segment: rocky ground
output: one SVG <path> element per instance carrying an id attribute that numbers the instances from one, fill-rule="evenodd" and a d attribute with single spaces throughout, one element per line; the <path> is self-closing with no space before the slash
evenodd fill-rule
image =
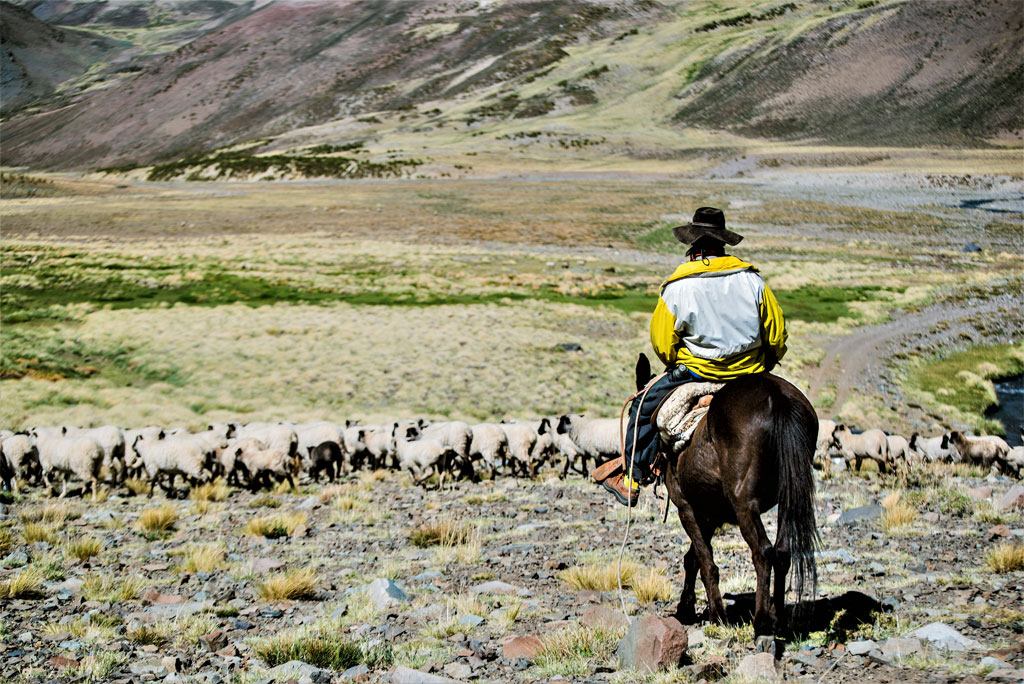
<path id="1" fill-rule="evenodd" d="M 563 481 L 550 471 L 533 480 L 460 483 L 445 493 L 410 486 L 406 477 L 381 471 L 350 476 L 340 486 L 302 482 L 297 490 L 271 493 L 212 487 L 186 500 L 149 499 L 119 488 L 96 504 L 73 497 L 61 504 L 36 489 L 2 507 L 0 587 L 16 595 L 17 578 L 39 571 L 43 584 L 0 602 L 0 676 L 5 681 L 164 681 L 211 682 L 329 681 L 632 682 L 646 677 L 622 670 L 615 650 L 626 628 L 615 583 L 615 559 L 627 516 L 603 491 L 578 478 Z M 755 657 L 750 624 L 689 626 L 684 668 L 645 678 L 661 682 L 712 680 L 725 674 L 734 682 L 760 674 L 792 680 L 841 682 L 1024 681 L 1024 569 L 996 572 L 989 554 L 996 548 L 1024 541 L 1024 488 L 963 467 L 914 472 L 901 488 L 878 473 L 833 473 L 818 482 L 818 515 L 823 547 L 819 561 L 819 599 L 858 590 L 874 599 L 848 594 L 844 613 L 819 601 L 813 619 L 788 643 L 775 672 Z M 633 520 L 625 555 L 638 579 L 621 596 L 630 615 L 671 615 L 681 584 L 686 537 L 674 516 L 662 525 L 659 505 L 648 494 Z M 749 551 L 734 527 L 716 537 L 715 550 L 725 591 L 740 594 L 754 588 Z M 170 504 L 177 518 L 165 532 L 142 530 L 144 510 Z M 284 601 L 277 580 L 288 576 L 303 598 Z M 860 624 L 851 618 L 877 602 L 882 609 Z M 280 515 L 279 525 L 262 525 L 263 537 L 252 520 Z M 439 544 L 426 533 L 439 527 L 452 532 Z M 83 550 L 91 538 L 101 543 L 95 555 Z M 583 574 L 599 589 L 580 589 Z M 310 666 L 279 666 L 289 660 L 305 660 Z"/>

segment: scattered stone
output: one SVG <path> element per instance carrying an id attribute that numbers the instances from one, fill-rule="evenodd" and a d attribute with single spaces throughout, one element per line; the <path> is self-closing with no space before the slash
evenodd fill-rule
<path id="1" fill-rule="evenodd" d="M 373 601 L 378 610 L 383 610 L 392 607 L 400 605 L 409 601 L 407 594 L 393 581 L 387 578 L 379 578 L 360 588 L 361 590 L 366 591 Z"/>
<path id="2" fill-rule="evenodd" d="M 628 626 L 628 620 L 624 614 L 619 610 L 603 604 L 588 606 L 580 618 L 580 623 L 588 627 L 595 628 L 599 627 L 611 630 L 616 630 Z"/>
<path id="3" fill-rule="evenodd" d="M 1008 526 L 1004 524 L 996 525 L 990 528 L 987 533 L 987 539 L 990 541 L 1001 538 L 1013 537 L 1013 533 Z"/>
<path id="4" fill-rule="evenodd" d="M 1007 668 L 1003 669 L 995 669 L 986 676 L 986 680 L 990 681 L 999 682 L 1019 683 L 1024 681 L 1024 669 L 1018 669 Z"/>
<path id="5" fill-rule="evenodd" d="M 362 664 L 347 669 L 342 674 L 342 678 L 345 680 L 350 680 L 355 682 L 362 681 L 369 676 L 370 671 L 367 666 Z"/>
<path id="6" fill-rule="evenodd" d="M 983 251 L 981 247 L 976 244 L 972 242 L 967 242 L 963 247 L 961 251 L 964 253 L 979 253 Z"/>
<path id="7" fill-rule="evenodd" d="M 791 652 L 787 654 L 788 658 L 803 665 L 816 668 L 821 666 L 822 661 L 809 652 L 807 651 L 801 651 L 797 652 Z"/>
<path id="8" fill-rule="evenodd" d="M 148 675 L 160 678 L 167 676 L 168 672 L 167 668 L 163 665 L 159 663 L 137 663 L 130 666 L 129 671 L 133 674 L 143 676 Z"/>
<path id="9" fill-rule="evenodd" d="M 212 632 L 205 634 L 200 637 L 200 642 L 207 652 L 215 652 L 227 646 L 228 640 L 226 633 L 219 629 Z"/>
<path id="10" fill-rule="evenodd" d="M 227 658 L 233 658 L 239 656 L 239 652 L 234 644 L 228 644 L 227 646 L 219 650 L 215 651 L 215 654 Z"/>
<path id="11" fill-rule="evenodd" d="M 769 653 L 760 653 L 752 655 L 748 655 L 743 658 L 734 673 L 740 677 L 752 680 L 760 679 L 777 680 L 779 677 L 776 667 L 775 658 Z"/>
<path id="12" fill-rule="evenodd" d="M 445 677 L 434 675 L 428 673 L 399 666 L 394 668 L 391 672 L 391 680 L 392 684 L 464 684 L 461 682 Z"/>
<path id="13" fill-rule="evenodd" d="M 882 644 L 882 653 L 888 656 L 901 657 L 921 651 L 922 647 L 920 640 L 912 638 L 891 637 Z"/>
<path id="14" fill-rule="evenodd" d="M 995 506 L 996 510 L 1024 510 L 1024 485 L 1016 484 L 999 499 Z"/>
<path id="15" fill-rule="evenodd" d="M 415 576 L 410 579 L 413 581 L 430 581 L 435 579 L 439 579 L 443 577 L 442 573 L 436 570 L 429 570 Z"/>
<path id="16" fill-rule="evenodd" d="M 470 678 L 472 675 L 472 667 L 466 663 L 454 662 L 445 665 L 443 669 L 446 675 L 462 680 Z"/>
<path id="17" fill-rule="evenodd" d="M 466 626 L 474 628 L 485 622 L 485 618 L 472 614 L 467 614 L 461 618 L 458 622 L 459 625 Z"/>
<path id="18" fill-rule="evenodd" d="M 516 594 L 520 590 L 516 586 L 503 582 L 494 580 L 473 586 L 469 589 L 472 594 L 483 594 L 506 595 Z"/>
<path id="19" fill-rule="evenodd" d="M 929 511 L 922 516 L 925 521 L 929 523 L 936 523 L 940 520 L 940 515 L 936 512 L 932 511 Z"/>
<path id="20" fill-rule="evenodd" d="M 163 594 L 153 589 L 146 589 L 142 595 L 142 599 L 153 604 L 175 604 L 180 603 L 185 600 L 181 595 L 173 595 Z"/>
<path id="21" fill-rule="evenodd" d="M 49 664 L 58 669 L 61 669 L 71 667 L 78 667 L 79 663 L 77 659 L 61 655 L 59 655 L 49 659 Z"/>
<path id="22" fill-rule="evenodd" d="M 989 499 L 992 495 L 993 491 L 991 487 L 983 486 L 972 488 L 967 489 L 967 495 L 974 500 L 980 501 Z"/>
<path id="23" fill-rule="evenodd" d="M 557 351 L 574 352 L 579 352 L 584 351 L 582 347 L 579 343 L 571 342 L 562 342 L 564 343 L 559 343 L 554 346 L 553 350 Z"/>
<path id="24" fill-rule="evenodd" d="M 634 620 L 628 631 L 618 646 L 617 653 L 623 669 L 650 672 L 678 666 L 686 652 L 688 645 L 687 632 L 675 618 L 661 618 L 650 614 Z"/>
<path id="25" fill-rule="evenodd" d="M 837 520 L 838 524 L 852 524 L 858 522 L 864 522 L 876 520 L 882 515 L 884 509 L 881 505 L 871 504 L 844 511 Z"/>
<path id="26" fill-rule="evenodd" d="M 991 656 L 987 656 L 981 659 L 980 664 L 983 667 L 989 667 L 993 669 L 1000 669 L 1009 667 L 1008 663 L 1000 659 Z"/>
<path id="27" fill-rule="evenodd" d="M 167 669 L 171 673 L 177 673 L 182 671 L 183 667 L 181 660 L 175 656 L 166 656 L 161 661 L 161 665 Z"/>
<path id="28" fill-rule="evenodd" d="M 300 684 L 328 684 L 332 677 L 330 671 L 321 669 L 301 661 L 293 660 L 277 666 L 266 673 L 276 681 L 281 682 L 293 680 Z"/>
<path id="29" fill-rule="evenodd" d="M 28 554 L 23 549 L 17 549 L 6 556 L 0 563 L 7 568 L 18 568 L 28 564 L 29 560 Z"/>
<path id="30" fill-rule="evenodd" d="M 527 635 L 512 638 L 502 644 L 502 657 L 512 660 L 520 658 L 524 658 L 532 661 L 540 651 L 543 645 L 541 641 L 538 637 L 531 635 Z"/>
<path id="31" fill-rule="evenodd" d="M 82 522 L 98 525 L 102 525 L 111 522 L 115 519 L 115 514 L 108 510 L 100 510 L 98 511 L 83 513 L 81 517 Z"/>
<path id="32" fill-rule="evenodd" d="M 831 550 L 821 551 L 815 553 L 816 560 L 819 562 L 837 561 L 844 564 L 852 564 L 857 562 L 857 558 L 852 553 L 846 549 Z"/>
<path id="33" fill-rule="evenodd" d="M 708 657 L 703 662 L 688 666 L 685 668 L 691 675 L 690 679 L 693 681 L 716 681 L 725 678 L 729 664 L 728 657 L 713 655 Z"/>
<path id="34" fill-rule="evenodd" d="M 255 574 L 264 574 L 268 572 L 282 568 L 286 564 L 281 560 L 259 557 L 252 560 L 250 566 L 251 572 Z"/>
<path id="35" fill-rule="evenodd" d="M 877 648 L 878 646 L 872 639 L 852 642 L 847 644 L 847 649 L 850 654 L 855 655 L 865 655 L 873 649 Z"/>
<path id="36" fill-rule="evenodd" d="M 982 649 L 982 645 L 977 641 L 965 636 L 953 628 L 941 622 L 933 622 L 912 632 L 905 636 L 930 642 L 933 646 L 951 651 L 964 651 L 970 649 Z"/>

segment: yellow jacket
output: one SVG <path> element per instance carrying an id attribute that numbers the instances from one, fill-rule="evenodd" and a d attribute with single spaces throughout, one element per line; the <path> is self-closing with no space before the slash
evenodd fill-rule
<path id="1" fill-rule="evenodd" d="M 657 355 L 668 368 L 683 365 L 705 379 L 726 380 L 767 370 L 766 352 L 777 360 L 785 356 L 787 335 L 782 311 L 775 297 L 754 266 L 735 257 L 723 256 L 683 263 L 662 284 L 658 304 L 652 316 L 650 327 L 651 342 Z"/>

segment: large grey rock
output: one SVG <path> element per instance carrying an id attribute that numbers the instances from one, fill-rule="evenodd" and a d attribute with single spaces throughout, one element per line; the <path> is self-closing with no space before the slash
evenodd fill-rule
<path id="1" fill-rule="evenodd" d="M 518 587 L 501 581 L 494 580 L 480 584 L 471 587 L 470 592 L 474 594 L 488 594 L 507 595 L 514 594 L 518 591 Z"/>
<path id="2" fill-rule="evenodd" d="M 3 559 L 0 564 L 7 568 L 17 568 L 25 566 L 29 561 L 29 555 L 23 550 L 19 549 L 12 552 Z"/>
<path id="3" fill-rule="evenodd" d="M 882 515 L 884 509 L 881 505 L 871 504 L 844 511 L 840 516 L 838 520 L 838 524 L 851 524 L 857 522 L 873 521 Z"/>
<path id="4" fill-rule="evenodd" d="M 268 676 L 279 682 L 294 680 L 301 684 L 329 684 L 332 678 L 332 673 L 298 660 L 292 660 L 278 666 L 266 672 Z"/>
<path id="5" fill-rule="evenodd" d="M 891 637 L 882 644 L 882 653 L 888 656 L 901 657 L 918 652 L 923 648 L 920 639 L 910 638 Z"/>
<path id="6" fill-rule="evenodd" d="M 850 654 L 855 655 L 864 655 L 877 648 L 879 646 L 872 640 L 865 640 L 861 641 L 849 642 L 846 647 Z"/>
<path id="7" fill-rule="evenodd" d="M 995 507 L 998 510 L 1024 510 L 1024 485 L 1016 484 L 1010 490 L 1000 497 Z"/>
<path id="8" fill-rule="evenodd" d="M 392 684 L 465 684 L 460 681 L 423 672 L 400 666 L 394 668 L 391 672 L 391 680 Z"/>
<path id="9" fill-rule="evenodd" d="M 911 632 L 905 636 L 928 642 L 935 647 L 951 651 L 965 651 L 971 649 L 980 649 L 984 647 L 977 641 L 965 636 L 953 628 L 941 622 L 934 622 Z"/>
<path id="10" fill-rule="evenodd" d="M 647 615 L 634 620 L 626 634 L 620 642 L 617 652 L 622 669 L 653 672 L 678 666 L 686 652 L 688 645 L 687 632 L 675 617 L 663 618 L 652 615 Z"/>
<path id="11" fill-rule="evenodd" d="M 851 564 L 857 562 L 857 558 L 847 549 L 838 549 L 834 550 L 829 550 L 819 551 L 814 554 L 818 562 L 839 562 L 845 564 Z"/>
<path id="12" fill-rule="evenodd" d="M 772 654 L 765 652 L 749 655 L 744 657 L 734 672 L 738 676 L 746 680 L 757 680 L 759 679 L 773 681 L 779 679 L 775 658 Z"/>
<path id="13" fill-rule="evenodd" d="M 366 592 L 373 601 L 379 611 L 403 604 L 408 602 L 409 598 L 403 589 L 391 579 L 385 578 L 379 578 L 362 587 L 361 590 Z"/>

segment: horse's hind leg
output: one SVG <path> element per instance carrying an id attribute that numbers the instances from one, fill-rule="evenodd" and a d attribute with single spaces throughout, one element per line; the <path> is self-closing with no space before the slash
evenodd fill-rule
<path id="1" fill-rule="evenodd" d="M 725 623 L 726 614 L 719 587 L 719 571 L 713 560 L 711 541 L 716 525 L 707 520 L 698 523 L 693 510 L 689 503 L 683 500 L 681 506 L 677 504 L 679 518 L 691 542 L 690 549 L 687 554 L 693 553 L 699 566 L 702 580 L 706 591 L 710 622 Z M 679 604 L 685 608 L 686 593 L 684 587 L 684 593 L 681 597 Z M 686 561 L 684 556 L 684 566 Z"/>
<path id="2" fill-rule="evenodd" d="M 682 624 L 693 624 L 697 623 L 695 587 L 697 578 L 697 558 L 691 541 L 690 547 L 684 556 L 684 583 L 679 602 L 676 609 L 675 616 Z"/>
<path id="3" fill-rule="evenodd" d="M 770 608 L 770 594 L 771 572 L 777 558 L 776 548 L 771 545 L 756 507 L 750 505 L 737 507 L 737 519 L 742 536 L 750 548 L 756 576 L 756 590 L 754 620 L 753 624 L 755 637 L 774 634 L 775 621 Z M 776 586 L 778 586 L 778 575 L 776 575 Z"/>

